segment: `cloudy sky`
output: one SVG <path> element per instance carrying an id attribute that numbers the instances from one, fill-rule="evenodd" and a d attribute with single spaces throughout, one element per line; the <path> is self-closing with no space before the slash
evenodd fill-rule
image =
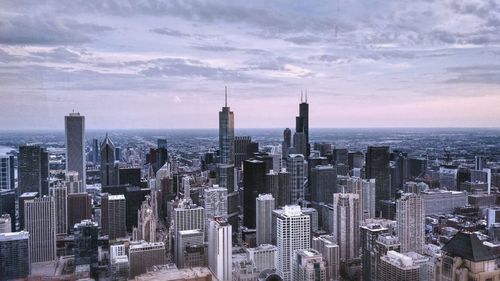
<path id="1" fill-rule="evenodd" d="M 301 90 L 308 91 L 311 114 L 310 127 L 379 127 L 500 126 L 500 2 L 496 0 L 406 0 L 253 1 L 67 0 L 5 0 L 0 3 L 0 129 L 17 129 L 40 128 L 63 129 L 63 116 L 74 109 L 87 117 L 87 128 L 104 129 L 125 128 L 217 128 L 218 112 L 224 101 L 224 85 L 229 88 L 229 104 L 234 112 L 236 127 L 293 127 Z"/>

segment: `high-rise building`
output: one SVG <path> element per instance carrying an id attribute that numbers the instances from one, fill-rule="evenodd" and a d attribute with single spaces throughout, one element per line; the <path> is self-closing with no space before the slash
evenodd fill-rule
<path id="1" fill-rule="evenodd" d="M 143 240 L 147 242 L 156 242 L 157 219 L 157 215 L 154 209 L 155 207 L 154 203 L 151 197 L 148 195 L 141 205 L 141 207 L 138 213 L 137 232 L 137 236 L 135 240 Z"/>
<path id="2" fill-rule="evenodd" d="M 306 95 L 305 102 L 301 97 L 301 102 L 299 106 L 299 116 L 296 117 L 296 133 L 303 133 L 305 138 L 306 148 L 306 154 L 303 156 L 308 157 L 310 153 L 309 136 L 309 106 L 307 102 L 307 92 Z M 294 146 L 296 147 L 295 143 Z"/>
<path id="3" fill-rule="evenodd" d="M 65 175 L 65 183 L 67 191 L 68 194 L 77 193 L 82 193 L 86 192 L 85 186 L 83 185 L 82 180 L 79 179 L 79 175 L 78 172 L 74 171 L 67 171 Z"/>
<path id="4" fill-rule="evenodd" d="M 333 228 L 334 230 L 333 235 L 337 244 L 340 246 L 340 259 L 345 261 L 356 258 L 358 257 L 359 243 L 359 228 L 360 222 L 359 218 L 360 206 L 359 195 L 354 193 L 335 193 L 333 196 Z"/>
<path id="5" fill-rule="evenodd" d="M 397 235 L 401 244 L 401 252 L 405 253 L 411 251 L 419 253 L 422 253 L 422 248 L 425 241 L 425 218 L 423 201 L 421 196 L 411 193 L 406 193 L 396 200 L 396 209 Z"/>
<path id="6" fill-rule="evenodd" d="M 275 208 L 275 200 L 271 194 L 260 194 L 256 199 L 256 245 L 267 244 L 272 244 L 272 212 Z"/>
<path id="7" fill-rule="evenodd" d="M 250 136 L 235 136 L 234 139 L 234 149 L 235 159 L 234 166 L 237 167 L 241 167 L 242 163 L 253 156 L 253 152 L 258 152 L 252 150 L 253 146 L 252 145 L 252 141 Z"/>
<path id="8" fill-rule="evenodd" d="M 293 279 L 295 281 L 326 281 L 326 267 L 323 258 L 322 254 L 317 251 L 313 249 L 300 249 L 294 252 Z"/>
<path id="9" fill-rule="evenodd" d="M 124 195 L 107 195 L 102 197 L 102 201 L 107 201 L 102 205 L 106 207 L 102 210 L 103 214 L 103 219 L 105 216 L 106 220 L 102 223 L 107 225 L 102 227 L 106 231 L 103 233 L 108 235 L 110 240 L 113 240 L 118 238 L 122 238 L 126 236 L 126 200 Z"/>
<path id="10" fill-rule="evenodd" d="M 230 193 L 234 191 L 236 191 L 235 176 L 234 164 L 219 164 L 216 166 L 216 170 L 217 184 L 222 188 L 228 189 L 227 190 L 227 192 Z"/>
<path id="11" fill-rule="evenodd" d="M 355 193 L 359 195 L 360 203 L 360 221 L 366 219 L 371 218 L 375 218 L 376 215 L 375 210 L 375 195 L 376 185 L 374 179 L 362 179 L 358 177 L 351 177 L 347 179 L 347 188 L 351 193 Z"/>
<path id="12" fill-rule="evenodd" d="M 165 244 L 162 242 L 146 243 L 148 242 L 143 242 L 136 244 L 131 244 L 129 248 L 129 259 L 130 271 L 129 278 L 133 278 L 138 275 L 145 273 L 154 266 L 159 265 L 163 265 L 167 263 L 166 256 Z"/>
<path id="13" fill-rule="evenodd" d="M 292 146 L 291 139 L 291 130 L 288 128 L 286 128 L 283 132 L 283 149 L 287 149 L 291 147 Z"/>
<path id="14" fill-rule="evenodd" d="M 25 202 L 29 201 L 38 197 L 38 192 L 28 192 L 21 194 L 19 197 L 18 203 L 19 217 L 19 229 L 21 230 L 25 230 Z"/>
<path id="15" fill-rule="evenodd" d="M 39 196 L 48 195 L 48 177 L 49 173 L 48 158 L 48 154 L 43 148 L 38 145 L 27 145 L 19 147 L 18 162 L 18 194 L 22 194 L 26 192 L 37 192 Z"/>
<path id="16" fill-rule="evenodd" d="M 163 138 L 161 138 L 157 140 L 157 166 L 155 169 L 156 172 L 159 168 L 161 168 L 166 162 L 167 164 L 168 158 L 167 139 Z"/>
<path id="17" fill-rule="evenodd" d="M 94 277 L 98 266 L 98 227 L 97 223 L 90 220 L 84 220 L 79 223 L 74 225 L 74 229 L 75 245 L 74 249 L 75 263 L 77 265 L 82 265 L 86 264 L 90 265 L 90 269 Z"/>
<path id="18" fill-rule="evenodd" d="M 74 171 L 78 172 L 79 178 L 82 182 L 82 183 L 85 188 L 86 178 L 85 146 L 85 117 L 77 113 L 73 112 L 66 116 L 65 117 L 65 128 L 66 162 L 66 172 L 70 171 Z"/>
<path id="19" fill-rule="evenodd" d="M 215 217 L 222 217 L 227 219 L 228 214 L 227 189 L 218 187 L 216 184 L 213 188 L 204 189 L 204 201 L 205 215 L 207 220 L 211 220 Z"/>
<path id="20" fill-rule="evenodd" d="M 294 145 L 293 152 L 295 154 L 307 155 L 307 141 L 306 136 L 304 132 L 295 132 L 293 136 L 293 141 Z"/>
<path id="21" fill-rule="evenodd" d="M 283 212 L 276 218 L 278 258 L 277 269 L 277 273 L 282 277 L 284 281 L 292 281 L 292 270 L 291 266 L 295 251 L 301 249 L 306 249 L 310 247 L 310 217 L 302 213 L 300 206 L 295 205 L 284 206 Z"/>
<path id="22" fill-rule="evenodd" d="M 277 258 L 277 247 L 273 245 L 269 244 L 262 244 L 254 248 L 246 248 L 247 255 L 246 256 L 247 260 L 251 261 L 256 267 L 257 271 L 261 272 L 267 269 L 272 270 L 276 270 Z"/>
<path id="23" fill-rule="evenodd" d="M 175 263 L 178 268 L 192 267 L 207 266 L 207 246 L 204 242 L 204 231 L 199 229 L 193 229 L 191 230 L 184 230 L 178 231 L 177 236 L 176 246 L 175 253 L 176 251 Z"/>
<path id="24" fill-rule="evenodd" d="M 305 173 L 305 169 L 304 156 L 300 154 L 289 154 L 286 162 L 287 164 L 287 172 L 290 173 L 291 181 L 291 202 L 295 204 L 299 200 L 304 198 L 304 189 Z"/>
<path id="25" fill-rule="evenodd" d="M 427 279 L 420 279 L 420 266 L 413 263 L 412 258 L 406 255 L 393 251 L 388 251 L 386 256 L 383 256 L 380 261 L 380 280 L 401 281 L 410 281 L 429 280 Z"/>
<path id="26" fill-rule="evenodd" d="M 356 168 L 359 169 L 363 168 L 365 160 L 364 154 L 360 151 L 355 151 L 357 152 L 349 152 L 348 155 L 348 162 L 349 170 L 352 170 Z"/>
<path id="27" fill-rule="evenodd" d="M 129 259 L 126 253 L 125 246 L 126 245 L 121 244 L 117 245 L 110 245 L 110 260 L 109 264 L 110 270 L 109 269 L 110 276 L 110 280 L 115 281 L 124 281 L 128 280 L 130 267 L 129 263 Z"/>
<path id="28" fill-rule="evenodd" d="M 15 187 L 15 178 L 14 169 L 15 171 L 14 162 L 14 156 L 4 155 L 0 155 L 0 190 L 7 190 L 14 189 Z"/>
<path id="29" fill-rule="evenodd" d="M 318 251 L 323 257 L 325 263 L 326 275 L 326 280 L 338 280 L 339 278 L 340 259 L 339 256 L 339 247 L 334 241 L 334 237 L 330 235 L 320 235 L 322 236 L 312 238 L 312 248 Z"/>
<path id="30" fill-rule="evenodd" d="M 94 139 L 96 138 L 92 139 L 92 160 L 95 166 L 96 165 L 100 162 L 100 157 L 99 144 L 98 139 Z"/>
<path id="31" fill-rule="evenodd" d="M 319 165 L 311 169 L 310 179 L 310 183 L 311 201 L 316 202 L 332 203 L 333 194 L 337 192 L 337 176 L 336 169 L 331 165 Z"/>
<path id="32" fill-rule="evenodd" d="M 56 185 L 56 186 L 49 188 L 49 192 L 50 196 L 54 198 L 55 205 L 56 227 L 56 234 L 59 235 L 63 234 L 67 234 L 68 230 L 68 213 L 67 206 L 68 208 L 67 191 L 66 186 L 62 185 Z"/>
<path id="33" fill-rule="evenodd" d="M 205 212 L 204 208 L 191 203 L 185 201 L 180 203 L 178 207 L 173 209 L 173 228 L 171 229 L 174 240 L 174 260 L 181 258 L 182 253 L 177 252 L 175 249 L 179 249 L 180 245 L 178 244 L 182 242 L 179 236 L 181 231 L 190 230 L 196 230 L 205 231 Z"/>
<path id="34" fill-rule="evenodd" d="M 101 183 L 102 187 L 113 185 L 116 185 L 118 181 L 118 177 L 117 172 L 115 166 L 115 146 L 107 134 L 105 138 L 101 144 L 100 151 L 101 164 L 100 168 L 101 174 Z"/>
<path id="35" fill-rule="evenodd" d="M 366 167 L 365 171 L 367 179 L 375 179 L 375 188 L 376 186 L 375 195 L 375 204 L 377 213 L 380 212 L 382 200 L 389 200 L 394 197 L 395 192 L 391 191 L 390 176 L 390 171 L 389 167 L 390 159 L 389 146 L 383 146 L 377 147 L 373 146 L 369 146 L 366 155 Z"/>
<path id="36" fill-rule="evenodd" d="M 0 213 L 3 214 L 9 214 L 9 215 L 11 219 L 11 230 L 16 232 L 16 192 L 15 188 L 10 190 L 0 190 Z M 21 203 L 19 200 L 19 219 L 21 215 Z M 20 226 L 21 224 L 22 220 L 21 222 L 20 220 Z"/>
<path id="37" fill-rule="evenodd" d="M 31 262 L 34 263 L 53 261 L 56 259 L 56 230 L 55 207 L 55 200 L 51 197 L 43 197 L 25 201 L 24 206 L 24 211 L 25 229 L 30 234 L 29 245 L 31 256 Z"/>
<path id="38" fill-rule="evenodd" d="M 232 234 L 231 225 L 227 223 L 224 219 L 217 217 L 210 221 L 208 233 L 208 266 L 218 280 L 232 280 Z"/>
<path id="39" fill-rule="evenodd" d="M 26 279 L 31 274 L 31 260 L 29 246 L 29 233 L 25 231 L 18 232 L 0 233 L 0 280 Z"/>
<path id="40" fill-rule="evenodd" d="M 68 222 L 68 226 L 71 233 L 74 229 L 74 225 L 84 220 L 91 219 L 92 213 L 92 196 L 87 193 L 75 193 L 71 194 L 68 194 L 67 199 L 67 206 Z M 100 211 L 103 212 L 103 210 Z"/>
<path id="41" fill-rule="evenodd" d="M 225 164 L 234 164 L 234 114 L 227 105 L 227 89 L 226 87 L 225 100 L 225 105 L 219 113 L 219 141 L 220 159 L 220 163 Z"/>
<path id="42" fill-rule="evenodd" d="M 254 229 L 256 224 L 255 220 L 256 214 L 256 199 L 259 194 L 266 193 L 265 187 L 266 187 L 265 183 L 266 167 L 265 162 L 259 160 L 252 159 L 244 161 L 243 167 L 243 188 L 244 186 L 243 194 L 244 192 L 243 199 L 244 200 L 243 207 L 243 225 L 251 229 Z"/>
<path id="43" fill-rule="evenodd" d="M 377 252 L 376 243 L 377 239 L 379 235 L 388 233 L 388 229 L 380 224 L 378 223 L 370 223 L 360 227 L 360 240 L 361 248 L 362 270 L 362 280 L 377 280 L 377 272 L 380 267 L 379 262 L 379 256 Z"/>

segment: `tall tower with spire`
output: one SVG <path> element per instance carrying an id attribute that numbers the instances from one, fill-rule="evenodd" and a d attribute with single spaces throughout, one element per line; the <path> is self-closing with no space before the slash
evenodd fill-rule
<path id="1" fill-rule="evenodd" d="M 225 105 L 219 113 L 219 138 L 220 160 L 220 164 L 234 164 L 234 113 L 230 109 L 227 104 L 227 87 L 225 87 Z"/>
<path id="2" fill-rule="evenodd" d="M 115 172 L 115 147 L 113 143 L 107 133 L 106 136 L 100 147 L 101 157 L 101 164 L 100 168 L 101 172 L 101 183 L 103 187 L 106 186 L 113 185 L 117 184 L 117 176 Z"/>
<path id="3" fill-rule="evenodd" d="M 301 134 L 299 133 L 303 133 L 305 137 L 306 149 L 306 154 L 303 156 L 307 159 L 310 153 L 309 134 L 309 106 L 308 102 L 307 91 L 305 93 L 305 100 L 304 99 L 304 94 L 302 91 L 301 94 L 301 102 L 299 105 L 299 116 L 296 117 L 296 128 L 295 132 Z M 295 143 L 294 146 L 296 146 Z"/>

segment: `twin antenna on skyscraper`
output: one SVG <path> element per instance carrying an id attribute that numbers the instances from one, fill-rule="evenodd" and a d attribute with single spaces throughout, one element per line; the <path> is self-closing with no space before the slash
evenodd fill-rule
<path id="1" fill-rule="evenodd" d="M 301 103 L 303 103 L 304 101 L 304 92 L 302 89 L 301 91 Z M 309 102 L 308 101 L 308 98 L 307 89 L 305 90 L 305 103 Z"/>
<path id="2" fill-rule="evenodd" d="M 227 107 L 227 86 L 225 86 L 225 107 Z"/>

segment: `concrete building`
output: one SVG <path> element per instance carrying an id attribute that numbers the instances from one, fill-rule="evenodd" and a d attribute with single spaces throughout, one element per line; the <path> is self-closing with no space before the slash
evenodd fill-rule
<path id="1" fill-rule="evenodd" d="M 389 251 L 386 255 L 381 258 L 380 263 L 380 280 L 389 281 L 420 281 L 420 277 L 419 273 L 420 267 L 414 264 L 412 258 L 400 253 L 393 251 Z"/>
<path id="2" fill-rule="evenodd" d="M 83 184 L 83 187 L 85 187 L 86 179 L 86 172 L 85 149 L 85 117 L 77 113 L 74 112 L 65 117 L 65 136 L 66 158 L 66 172 L 70 171 L 74 171 L 78 172 L 79 180 L 81 180 Z"/>
<path id="3" fill-rule="evenodd" d="M 277 247 L 273 245 L 267 244 L 262 244 L 254 248 L 246 248 L 246 254 L 247 259 L 253 263 L 259 272 L 263 271 L 267 269 L 275 270 L 277 262 Z"/>
<path id="4" fill-rule="evenodd" d="M 275 208 L 275 200 L 271 194 L 260 194 L 256 199 L 256 244 L 259 245 L 264 244 L 268 244 L 272 243 L 272 212 Z"/>
<path id="5" fill-rule="evenodd" d="M 425 216 L 434 215 L 446 214 L 450 214 L 454 212 L 456 208 L 463 207 L 467 205 L 467 193 L 460 191 L 448 191 L 439 189 L 424 190 L 420 194 L 424 203 L 424 212 Z"/>
<path id="6" fill-rule="evenodd" d="M 401 244 L 401 251 L 402 253 L 413 251 L 418 253 L 422 253 L 422 248 L 425 241 L 425 223 L 424 204 L 421 196 L 411 193 L 405 193 L 396 202 L 396 215 L 397 227 L 396 232 Z"/>
<path id="7" fill-rule="evenodd" d="M 371 218 L 375 218 L 376 214 L 375 209 L 375 185 L 375 179 L 363 179 L 356 177 L 351 177 L 347 179 L 347 190 L 352 193 L 355 193 L 359 195 L 360 207 L 360 221 Z"/>
<path id="8" fill-rule="evenodd" d="M 294 205 L 284 206 L 283 213 L 277 216 L 277 241 L 278 255 L 277 274 L 281 276 L 286 281 L 292 281 L 292 260 L 296 250 L 310 248 L 310 217 L 302 213 L 300 206 Z"/>
<path id="9" fill-rule="evenodd" d="M 25 228 L 28 233 L 29 231 L 29 245 L 31 260 L 32 263 L 37 263 L 50 261 L 54 261 L 56 258 L 56 229 L 55 206 L 55 200 L 51 197 L 45 197 L 41 198 L 36 198 L 25 202 L 24 209 Z"/>
<path id="10" fill-rule="evenodd" d="M 70 231 L 72 231 L 74 225 L 84 220 L 91 219 L 92 215 L 92 196 L 87 193 L 71 193 L 73 194 L 68 194 L 67 199 L 68 226 Z"/>
<path id="11" fill-rule="evenodd" d="M 125 245 L 121 244 L 119 245 L 110 245 L 110 260 L 109 264 L 110 270 L 109 269 L 110 276 L 110 280 L 115 281 L 124 281 L 128 280 L 130 270 L 129 259 L 126 253 Z"/>
<path id="12" fill-rule="evenodd" d="M 0 233 L 0 280 L 26 279 L 31 274 L 31 259 L 29 247 L 29 233 L 25 231 L 18 232 Z"/>
<path id="13" fill-rule="evenodd" d="M 305 167 L 304 156 L 301 154 L 289 154 L 287 158 L 286 164 L 287 166 L 287 170 L 290 174 L 291 180 L 291 194 L 290 199 L 292 204 L 296 204 L 298 200 L 304 198 L 304 191 L 305 171 Z"/>
<path id="14" fill-rule="evenodd" d="M 83 186 L 83 181 L 81 180 L 78 172 L 74 171 L 67 171 L 65 174 L 65 179 L 64 183 L 66 186 L 67 192 L 68 194 L 79 193 L 85 193 L 86 189 L 84 185 Z"/>
<path id="15" fill-rule="evenodd" d="M 310 185 L 311 201 L 316 202 L 332 203 L 332 195 L 337 192 L 337 172 L 335 167 L 331 165 L 319 165 L 311 168 L 310 181 Z"/>
<path id="16" fill-rule="evenodd" d="M 325 265 L 326 273 L 326 280 L 330 281 L 334 281 L 339 280 L 340 276 L 339 270 L 340 266 L 339 246 L 334 242 L 335 240 L 333 236 L 329 235 L 320 235 L 322 236 L 312 238 L 312 248 L 322 254 Z"/>
<path id="17" fill-rule="evenodd" d="M 204 242 L 205 235 L 203 230 L 197 229 L 187 230 L 178 231 L 176 245 L 176 257 L 175 262 L 178 268 L 207 266 L 208 252 L 207 246 Z"/>
<path id="18" fill-rule="evenodd" d="M 129 257 L 130 271 L 129 278 L 133 278 L 138 275 L 145 273 L 155 265 L 161 265 L 166 264 L 166 257 L 165 244 L 162 242 L 156 242 L 152 243 L 142 242 L 143 243 L 134 244 L 130 245 L 129 250 Z"/>
<path id="19" fill-rule="evenodd" d="M 66 186 L 62 185 L 59 185 L 49 188 L 49 195 L 54 198 L 56 215 L 56 234 L 59 235 L 68 234 L 68 217 L 67 202 L 68 204 L 67 195 L 67 191 Z"/>
<path id="20" fill-rule="evenodd" d="M 345 261 L 351 259 L 357 258 L 359 254 L 359 240 L 360 210 L 360 204 L 359 195 L 354 193 L 337 193 L 333 195 L 333 228 L 334 230 L 332 234 L 340 249 L 340 259 Z"/>
<path id="21" fill-rule="evenodd" d="M 317 251 L 313 249 L 300 249 L 295 251 L 293 271 L 293 281 L 326 281 L 326 268 L 325 263 L 321 254 Z"/>
<path id="22" fill-rule="evenodd" d="M 107 233 L 110 240 L 114 240 L 118 238 L 126 237 L 126 203 L 124 195 L 108 195 L 106 201 L 107 208 L 103 212 L 103 217 L 106 217 L 107 225 Z"/>
<path id="23" fill-rule="evenodd" d="M 223 218 L 215 217 L 210 223 L 208 231 L 208 266 L 214 274 L 217 279 L 222 280 L 232 280 L 232 232 L 231 225 L 226 222 Z"/>
<path id="24" fill-rule="evenodd" d="M 9 214 L 2 214 L 0 217 L 0 233 L 7 233 L 12 232 L 12 227 L 11 218 Z M 15 221 L 15 218 L 14 219 Z"/>
<path id="25" fill-rule="evenodd" d="M 0 190 L 10 190 L 15 188 L 15 177 L 14 170 L 15 172 L 14 161 L 14 156 L 4 155 L 0 155 Z"/>
<path id="26" fill-rule="evenodd" d="M 18 162 L 18 194 L 22 194 L 28 192 L 36 192 L 40 196 L 48 195 L 48 177 L 49 173 L 48 154 L 46 150 L 38 145 L 26 145 L 19 147 Z"/>
<path id="27" fill-rule="evenodd" d="M 367 179 L 375 179 L 375 187 L 376 185 L 375 197 L 376 211 L 379 212 L 381 208 L 381 204 L 380 204 L 382 200 L 389 200 L 393 197 L 395 192 L 391 190 L 390 167 L 389 169 L 390 161 L 390 154 L 388 146 L 368 146 L 366 154 L 366 160 L 365 171 Z"/>
<path id="28" fill-rule="evenodd" d="M 377 274 L 380 267 L 380 256 L 377 252 L 376 242 L 378 237 L 383 234 L 388 234 L 389 230 L 385 227 L 378 223 L 371 223 L 360 227 L 360 242 L 361 248 L 362 270 L 362 280 L 370 280 L 374 281 L 377 280 Z"/>
<path id="29" fill-rule="evenodd" d="M 209 269 L 205 267 L 198 267 L 178 269 L 175 265 L 169 265 L 163 266 L 154 266 L 150 272 L 145 273 L 138 276 L 133 280 L 137 281 L 215 281 L 214 277 Z"/>
<path id="30" fill-rule="evenodd" d="M 227 218 L 228 214 L 228 198 L 227 200 L 228 189 L 219 187 L 220 186 L 216 185 L 214 187 L 206 189 L 205 188 L 203 192 L 204 196 L 204 201 L 205 215 L 207 220 L 211 220 L 215 217 L 222 217 Z"/>

